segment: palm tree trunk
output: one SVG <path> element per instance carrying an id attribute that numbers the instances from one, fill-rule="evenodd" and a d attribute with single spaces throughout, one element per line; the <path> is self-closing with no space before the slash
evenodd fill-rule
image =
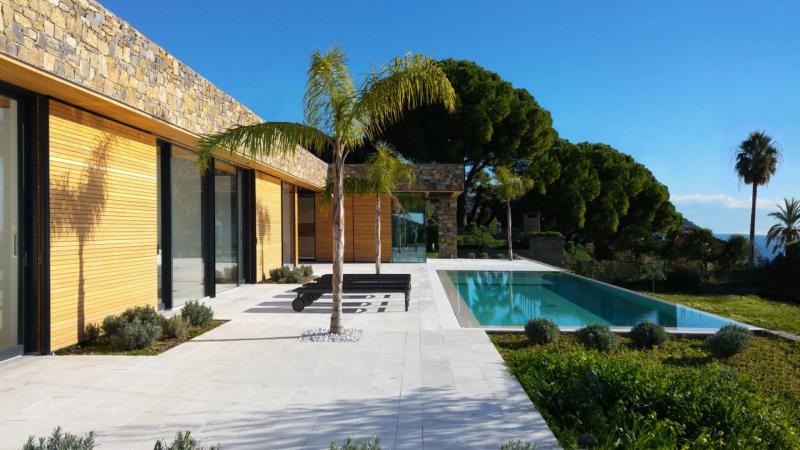
<path id="1" fill-rule="evenodd" d="M 750 242 L 749 241 L 750 246 L 749 263 L 751 266 L 754 265 L 754 257 L 755 241 L 754 243 L 755 235 L 756 206 L 757 200 L 757 183 L 753 182 L 752 193 L 752 198 L 750 228 L 750 236 L 749 234 Z"/>
<path id="2" fill-rule="evenodd" d="M 512 237 L 512 224 L 511 219 L 512 221 L 510 201 L 506 201 L 507 211 L 507 229 L 508 251 L 509 259 L 513 261 Z"/>
<path id="3" fill-rule="evenodd" d="M 376 195 L 375 237 L 376 252 L 375 255 L 375 273 L 380 275 L 381 267 L 381 209 L 381 200 L 380 193 Z"/>
<path id="4" fill-rule="evenodd" d="M 343 202 L 344 198 L 343 178 L 344 164 L 344 149 L 341 142 L 337 141 L 334 143 L 333 154 L 334 186 L 333 191 L 333 227 L 332 231 L 333 237 L 332 289 L 332 305 L 330 327 L 330 333 L 339 334 L 343 331 L 342 316 L 343 265 L 344 250 L 345 246 L 344 227 L 345 223 Z"/>

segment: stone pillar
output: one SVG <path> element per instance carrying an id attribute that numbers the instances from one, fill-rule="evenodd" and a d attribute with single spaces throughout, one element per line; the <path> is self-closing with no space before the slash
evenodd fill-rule
<path id="1" fill-rule="evenodd" d="M 438 245 L 440 258 L 457 258 L 457 199 L 451 195 L 437 197 L 438 231 Z"/>

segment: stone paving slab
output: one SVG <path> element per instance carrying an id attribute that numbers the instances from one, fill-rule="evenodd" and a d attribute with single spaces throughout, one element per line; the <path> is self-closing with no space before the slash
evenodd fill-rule
<path id="1" fill-rule="evenodd" d="M 151 449 L 155 440 L 187 429 L 208 444 L 221 444 L 226 449 L 323 449 L 334 439 L 379 437 L 384 448 L 409 449 L 495 449 L 508 440 L 532 441 L 544 449 L 558 447 L 552 434 L 515 379 L 507 373 L 501 358 L 482 329 L 461 329 L 431 274 L 441 267 L 480 267 L 481 261 L 433 260 L 426 264 L 383 264 L 383 272 L 412 273 L 412 298 L 409 312 L 403 312 L 403 295 L 354 296 L 345 300 L 361 305 L 345 315 L 345 325 L 365 330 L 359 343 L 299 343 L 298 338 L 307 329 L 328 326 L 330 300 L 322 299 L 300 314 L 291 311 L 291 285 L 245 285 L 210 300 L 217 317 L 231 321 L 159 356 L 28 356 L 0 364 L 0 448 L 19 448 L 30 434 L 44 435 L 57 425 L 75 434 L 94 430 L 103 449 Z M 371 264 L 346 265 L 347 273 L 370 272 Z M 516 260 L 513 267 L 519 270 L 541 270 Z M 330 266 L 316 265 L 315 272 L 324 273 Z M 498 262 L 482 262 L 492 268 L 504 267 Z"/>

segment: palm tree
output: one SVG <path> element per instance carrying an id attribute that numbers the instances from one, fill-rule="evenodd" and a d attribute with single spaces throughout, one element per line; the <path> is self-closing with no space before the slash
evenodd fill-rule
<path id="1" fill-rule="evenodd" d="M 772 138 L 762 131 L 755 131 L 750 133 L 748 138 L 736 147 L 735 154 L 735 169 L 740 180 L 747 184 L 752 184 L 750 235 L 750 247 L 749 264 L 754 264 L 755 246 L 755 217 L 758 186 L 767 184 L 776 171 L 780 156 L 780 152 Z"/>
<path id="2" fill-rule="evenodd" d="M 327 149 L 332 150 L 333 188 L 333 235 L 332 292 L 333 296 L 330 333 L 341 333 L 343 329 L 341 317 L 344 245 L 344 193 L 343 172 L 345 159 L 351 149 L 376 136 L 388 125 L 398 120 L 405 111 L 425 105 L 442 104 L 449 112 L 455 108 L 455 93 L 443 70 L 431 59 L 422 55 L 410 54 L 395 58 L 372 72 L 356 87 L 351 77 L 344 53 L 337 47 L 323 54 L 317 51 L 312 54 L 304 98 L 304 123 L 278 122 L 266 122 L 249 125 L 238 125 L 221 132 L 202 136 L 198 146 L 200 168 L 204 170 L 215 151 L 242 152 L 254 158 L 266 156 L 275 152 L 292 152 L 301 146 L 319 153 Z"/>
<path id="3" fill-rule="evenodd" d="M 506 204 L 507 214 L 507 234 L 509 259 L 513 259 L 511 202 L 521 197 L 533 188 L 534 184 L 533 180 L 529 178 L 515 173 L 507 167 L 503 166 L 499 166 L 494 169 L 494 175 L 495 181 L 493 189 L 501 200 Z"/>
<path id="4" fill-rule="evenodd" d="M 411 185 L 415 179 L 412 165 L 397 157 L 393 150 L 386 143 L 380 142 L 375 145 L 376 151 L 369 156 L 365 180 L 367 191 L 376 194 L 375 225 L 375 273 L 380 275 L 381 263 L 381 195 L 393 196 L 393 192 L 402 184 Z"/>
<path id="5" fill-rule="evenodd" d="M 790 244 L 794 242 L 800 241 L 800 201 L 793 199 L 784 199 L 784 206 L 778 206 L 779 211 L 770 213 L 769 216 L 778 220 L 778 223 L 774 224 L 769 230 L 767 236 L 767 246 L 776 241 L 772 251 L 777 252 L 779 248 L 783 247 L 784 249 Z"/>

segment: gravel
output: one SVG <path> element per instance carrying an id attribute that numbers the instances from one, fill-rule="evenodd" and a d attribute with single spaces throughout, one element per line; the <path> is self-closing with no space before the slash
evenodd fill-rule
<path id="1" fill-rule="evenodd" d="M 359 341 L 363 333 L 363 329 L 353 328 L 346 329 L 340 334 L 330 334 L 328 328 L 313 328 L 305 331 L 299 339 L 300 342 L 307 342 L 342 343 L 354 343 Z"/>

